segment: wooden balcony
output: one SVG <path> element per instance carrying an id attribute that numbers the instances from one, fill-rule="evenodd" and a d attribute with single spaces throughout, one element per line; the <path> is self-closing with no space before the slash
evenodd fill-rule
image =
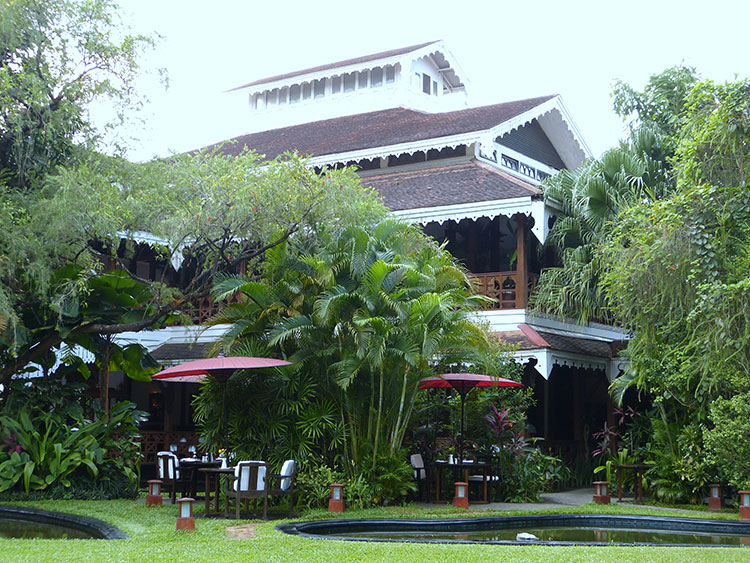
<path id="1" fill-rule="evenodd" d="M 177 453 L 179 457 L 184 457 L 189 455 L 188 447 L 193 446 L 197 447 L 199 443 L 197 433 L 193 431 L 176 431 L 172 432 L 158 431 L 147 431 L 140 431 L 140 438 L 142 458 L 142 463 L 156 463 L 156 454 L 160 451 L 169 451 L 171 445 L 177 445 Z"/>
<path id="2" fill-rule="evenodd" d="M 211 317 L 217 313 L 225 303 L 216 303 L 212 297 L 208 296 L 201 299 L 194 301 L 185 307 L 184 311 L 191 319 L 194 324 L 202 324 Z M 242 298 L 241 294 L 235 294 L 229 299 L 229 303 L 241 302 Z"/>
<path id="3" fill-rule="evenodd" d="M 535 289 L 538 279 L 538 274 L 528 273 L 526 283 L 526 299 L 520 299 L 519 285 L 522 281 L 519 272 L 515 271 L 489 273 L 471 274 L 472 278 L 475 282 L 475 290 L 477 294 L 493 298 L 495 302 L 491 309 L 522 309 L 526 307 L 528 302 L 528 296 Z"/>

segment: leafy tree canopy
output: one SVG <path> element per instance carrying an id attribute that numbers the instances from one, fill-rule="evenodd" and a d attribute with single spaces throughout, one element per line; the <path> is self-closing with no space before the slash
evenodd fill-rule
<path id="1" fill-rule="evenodd" d="M 558 249 L 560 266 L 546 269 L 532 298 L 531 306 L 545 312 L 575 319 L 582 323 L 591 320 L 614 322 L 606 293 L 601 286 L 602 264 L 597 246 L 610 237 L 611 229 L 621 211 L 635 205 L 656 201 L 673 191 L 676 186 L 672 161 L 691 103 L 687 100 L 699 80 L 694 68 L 677 66 L 652 76 L 642 92 L 618 80 L 613 91 L 615 112 L 629 122 L 631 127 L 629 138 L 603 154 L 600 159 L 591 159 L 574 171 L 563 171 L 544 182 L 545 199 L 563 208 L 551 231 L 548 243 Z"/>
<path id="2" fill-rule="evenodd" d="M 116 103 L 121 117 L 125 110 L 138 106 L 140 99 L 133 87 L 139 69 L 138 60 L 144 49 L 154 44 L 150 37 L 129 34 L 120 26 L 116 3 L 109 0 L 62 0 L 51 2 L 40 0 L 1 0 L 0 5 L 0 141 L 0 171 L 6 175 L 7 183 L 15 189 L 24 190 L 39 186 L 45 175 L 57 165 L 67 163 L 78 145 L 91 145 L 98 137 L 91 124 L 88 112 L 90 103 L 96 100 L 108 99 Z"/>
<path id="3" fill-rule="evenodd" d="M 236 157 L 201 152 L 141 165 L 94 154 L 74 167 L 64 167 L 47 177 L 42 195 L 19 213 L 7 213 L 0 259 L 6 266 L 0 275 L 0 316 L 5 320 L 3 376 L 42 354 L 41 340 L 48 346 L 84 339 L 91 335 L 109 335 L 151 327 L 179 313 L 190 301 L 207 296 L 216 273 L 234 271 L 245 263 L 252 272 L 255 262 L 270 248 L 292 237 L 299 244 L 313 249 L 323 224 L 333 232 L 352 224 L 365 224 L 384 214 L 386 210 L 373 194 L 362 188 L 352 170 L 330 171 L 317 176 L 302 158 L 291 155 L 266 163 L 251 151 Z M 127 297 L 96 291 L 96 285 L 116 283 L 122 293 L 124 282 L 113 273 L 102 272 L 102 258 L 108 256 L 126 271 L 121 240 L 149 240 L 166 274 L 174 263 L 191 268 L 190 282 L 178 293 L 161 279 L 140 278 L 134 271 L 128 270 Z M 5 202 L 16 203 L 15 191 L 5 190 Z"/>

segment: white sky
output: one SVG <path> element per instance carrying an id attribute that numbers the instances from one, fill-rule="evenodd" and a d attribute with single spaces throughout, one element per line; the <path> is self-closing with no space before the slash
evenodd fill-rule
<path id="1" fill-rule="evenodd" d="M 613 81 L 618 78 L 640 89 L 651 75 L 679 63 L 695 66 L 703 77 L 721 81 L 749 76 L 750 50 L 747 43 L 750 2 L 725 0 L 703 1 L 690 0 L 562 1 L 533 0 L 466 2 L 438 0 L 380 0 L 368 3 L 351 0 L 264 1 L 252 0 L 120 0 L 124 19 L 136 33 L 158 33 L 163 37 L 155 51 L 147 56 L 145 67 L 166 67 L 171 83 L 166 93 L 154 79 L 143 79 L 140 89 L 152 100 L 144 109 L 145 126 L 134 134 L 141 140 L 133 145 L 129 157 L 140 160 L 199 147 L 249 131 L 250 114 L 228 114 L 222 91 L 260 78 L 442 38 L 469 78 L 473 105 L 482 105 L 550 94 L 561 94 L 578 127 L 596 156 L 613 145 L 624 135 L 622 124 L 612 111 L 610 94 Z"/>

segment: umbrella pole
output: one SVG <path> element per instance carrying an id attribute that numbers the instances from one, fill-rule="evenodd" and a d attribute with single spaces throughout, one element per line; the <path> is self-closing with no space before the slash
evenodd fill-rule
<path id="1" fill-rule="evenodd" d="M 227 402 L 227 398 L 226 394 L 227 382 L 223 382 L 223 405 L 222 409 L 223 417 L 224 439 L 224 453 L 225 457 L 228 463 L 228 425 Z"/>
<path id="2" fill-rule="evenodd" d="M 459 444 L 459 461 L 463 463 L 464 438 L 464 404 L 465 394 L 461 394 L 461 422 Z"/>

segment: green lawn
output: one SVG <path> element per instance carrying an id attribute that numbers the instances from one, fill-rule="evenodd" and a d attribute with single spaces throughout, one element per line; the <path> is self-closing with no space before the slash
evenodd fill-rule
<path id="1" fill-rule="evenodd" d="M 169 504 L 159 507 L 147 507 L 142 503 L 120 500 L 115 501 L 59 501 L 20 503 L 45 509 L 81 514 L 111 522 L 131 536 L 130 540 L 0 540 L 0 562 L 29 561 L 81 562 L 88 561 L 337 561 L 443 561 L 447 562 L 474 561 L 618 561 L 624 563 L 633 561 L 700 562 L 750 560 L 750 548 L 565 547 L 420 544 L 347 542 L 298 538 L 276 532 L 273 527 L 280 521 L 259 524 L 256 539 L 227 539 L 224 528 L 247 521 L 196 519 L 196 532 L 175 532 L 177 507 Z M 440 517 L 467 513 L 451 508 L 425 508 L 409 506 L 346 513 L 346 517 Z M 570 509 L 564 512 L 592 512 L 662 514 L 688 516 L 736 518 L 736 514 L 678 513 L 665 510 L 614 506 L 600 507 L 594 504 Z M 328 512 L 308 512 L 306 519 L 329 517 Z M 497 512 L 477 511 L 471 515 L 497 515 Z"/>

